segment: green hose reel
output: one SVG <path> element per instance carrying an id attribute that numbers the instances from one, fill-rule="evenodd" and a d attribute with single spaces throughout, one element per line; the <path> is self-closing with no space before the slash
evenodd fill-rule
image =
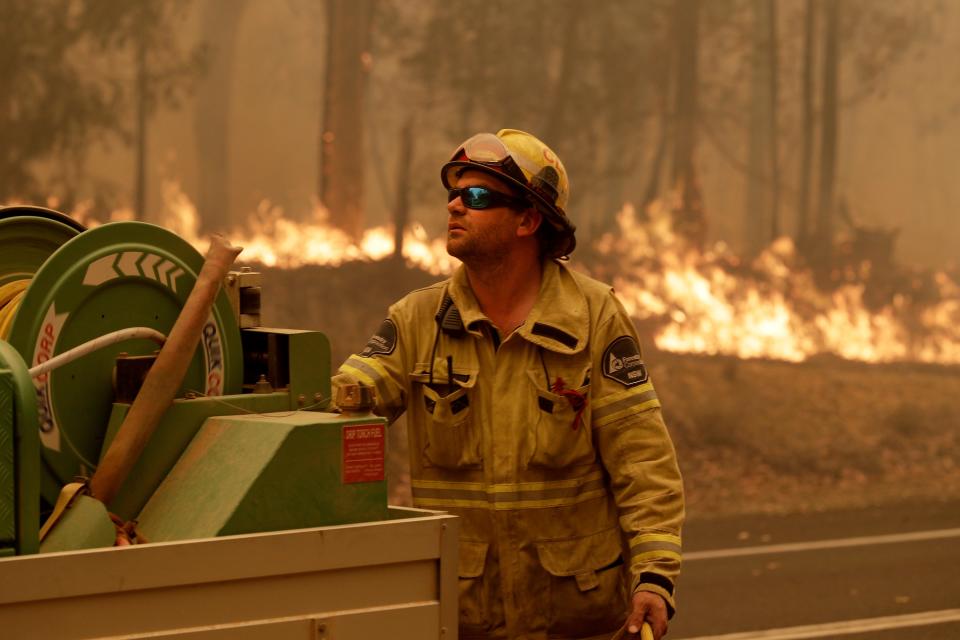
<path id="1" fill-rule="evenodd" d="M 63 214 L 52 210 L 33 206 L 9 206 L 0 208 L 0 286 L 16 279 L 30 278 L 57 249 L 86 229 L 82 224 Z"/>
<path id="2" fill-rule="evenodd" d="M 202 256 L 182 238 L 160 227 L 140 222 L 114 222 L 85 231 L 49 213 L 4 217 L 0 209 L 0 283 L 33 274 L 6 338 L 30 367 L 112 331 L 130 327 L 149 327 L 168 335 L 195 282 L 203 262 Z M 114 360 L 122 351 L 132 355 L 148 355 L 157 349 L 155 344 L 142 338 L 101 349 L 33 380 L 38 409 L 41 458 L 41 496 L 51 505 L 56 499 L 62 486 L 78 476 L 89 476 L 95 468 L 112 407 Z M 243 367 L 240 333 L 226 294 L 221 290 L 204 331 L 204 335 L 181 389 L 211 395 L 240 393 Z M 8 254 L 6 247 L 21 247 Z"/>

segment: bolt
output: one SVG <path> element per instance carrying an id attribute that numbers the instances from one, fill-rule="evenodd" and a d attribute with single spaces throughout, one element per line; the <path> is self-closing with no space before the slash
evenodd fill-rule
<path id="1" fill-rule="evenodd" d="M 315 403 L 319 403 L 323 401 L 324 397 L 320 392 L 316 392 L 313 397 Z"/>
<path id="2" fill-rule="evenodd" d="M 300 394 L 297 399 L 298 405 L 298 406 L 303 407 L 306 401 L 306 398 L 304 394 Z"/>

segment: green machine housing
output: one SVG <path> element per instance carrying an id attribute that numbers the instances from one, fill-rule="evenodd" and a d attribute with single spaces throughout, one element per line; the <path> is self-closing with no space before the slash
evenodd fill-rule
<path id="1" fill-rule="evenodd" d="M 317 410 L 329 406 L 330 383 L 329 348 L 325 335 L 317 332 L 257 328 L 241 330 L 250 367 L 261 386 L 261 392 L 219 397 L 202 397 L 175 400 L 125 485 L 109 506 L 111 511 L 127 521 L 135 519 L 146 541 L 164 541 L 379 520 L 388 518 L 385 467 L 386 425 L 383 419 L 367 412 L 358 414 L 329 413 Z M 104 453 L 131 405 L 115 403 L 104 443 Z M 287 386 L 280 390 L 262 388 L 266 379 Z M 258 373 L 257 363 L 271 363 L 266 373 Z M 309 398 L 312 410 L 297 410 Z"/>
<path id="2" fill-rule="evenodd" d="M 241 331 L 253 373 L 258 371 L 255 363 L 271 363 L 267 373 L 256 374 L 260 392 L 217 397 L 200 397 L 175 400 L 122 490 L 109 505 L 111 511 L 126 520 L 138 520 L 138 529 L 148 541 L 166 541 L 387 519 L 385 464 L 385 420 L 369 413 L 343 414 L 318 411 L 329 406 L 329 346 L 324 335 L 316 332 L 254 328 Z M 104 453 L 131 405 L 118 403 L 114 407 L 104 442 Z M 298 409 L 309 398 L 311 411 Z M 277 391 L 269 381 L 284 385 Z"/>
<path id="3" fill-rule="evenodd" d="M 361 408 L 351 414 L 330 412 L 330 344 L 322 332 L 260 327 L 260 275 L 245 267 L 227 275 L 179 395 L 164 416 L 121 489 L 106 507 L 122 521 L 135 521 L 142 539 L 160 542 L 388 519 L 385 461 L 385 421 Z M 134 339 L 94 351 L 45 374 L 31 376 L 27 369 L 112 331 L 138 325 L 168 334 L 202 266 L 201 254 L 179 237 L 163 228 L 136 222 L 111 223 L 85 231 L 63 229 L 63 219 L 46 211 L 0 212 L 0 243 L 10 249 L 0 263 L 5 279 L 30 278 L 6 341 L 0 340 L 0 556 L 112 545 L 109 525 L 93 536 L 67 535 L 57 522 L 38 543 L 39 503 L 51 509 L 62 487 L 78 476 L 90 476 L 115 436 L 156 354 L 156 345 L 145 339 Z M 10 261 L 18 245 L 33 234 L 46 240 L 21 259 Z M 65 514 L 105 522 L 103 509 L 71 508 Z"/>

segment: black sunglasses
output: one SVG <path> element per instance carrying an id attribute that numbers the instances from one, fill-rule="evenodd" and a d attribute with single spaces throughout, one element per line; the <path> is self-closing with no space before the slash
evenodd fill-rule
<path id="1" fill-rule="evenodd" d="M 479 210 L 502 206 L 522 209 L 529 206 L 525 199 L 509 195 L 481 186 L 468 186 L 468 187 L 448 189 L 448 203 L 459 197 L 467 208 Z"/>

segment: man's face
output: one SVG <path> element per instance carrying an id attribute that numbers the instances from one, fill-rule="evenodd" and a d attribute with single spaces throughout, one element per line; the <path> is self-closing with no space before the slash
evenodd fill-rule
<path id="1" fill-rule="evenodd" d="M 501 259 L 507 254 L 512 243 L 517 241 L 517 230 L 520 220 L 518 211 L 505 206 L 495 207 L 479 210 L 467 208 L 459 196 L 447 204 L 449 214 L 447 248 L 449 254 L 465 262 L 472 260 L 488 261 Z M 513 196 L 508 187 L 498 179 L 484 172 L 468 170 L 461 174 L 456 181 L 455 187 L 462 188 L 473 186 L 483 186 L 508 196 Z"/>

